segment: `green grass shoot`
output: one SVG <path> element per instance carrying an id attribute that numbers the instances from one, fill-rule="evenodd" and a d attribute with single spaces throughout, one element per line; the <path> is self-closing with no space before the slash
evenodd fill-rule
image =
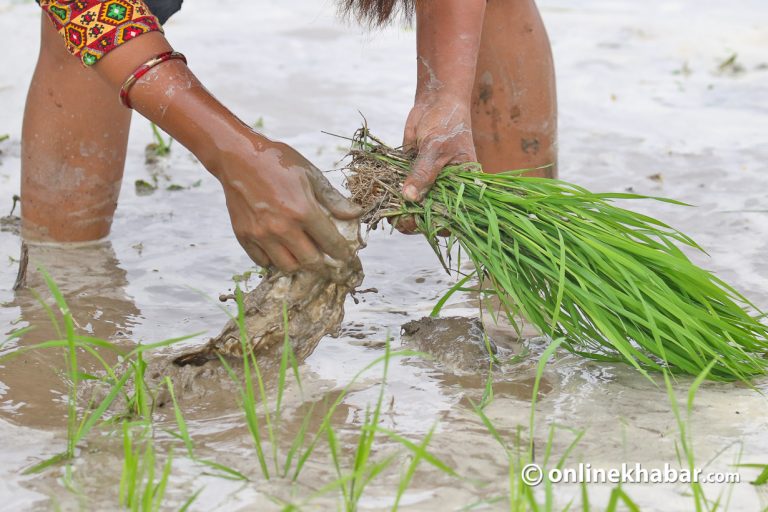
<path id="1" fill-rule="evenodd" d="M 153 123 L 150 122 L 154 140 L 154 142 L 148 146 L 151 148 L 155 155 L 161 157 L 168 156 L 171 151 L 171 147 L 173 143 L 173 138 L 169 137 L 168 141 L 166 142 L 159 128 Z"/>
<path id="2" fill-rule="evenodd" d="M 56 333 L 61 339 L 51 340 L 14 350 L 0 357 L 0 362 L 18 357 L 30 351 L 45 349 L 64 349 L 67 386 L 67 432 L 66 447 L 64 451 L 25 470 L 25 474 L 38 473 L 50 467 L 75 458 L 79 444 L 98 426 L 105 422 L 110 413 L 110 407 L 122 393 L 130 409 L 125 413 L 131 417 L 147 420 L 151 418 L 152 398 L 145 384 L 144 373 L 146 367 L 142 355 L 148 351 L 174 344 L 193 336 L 186 336 L 140 346 L 127 353 L 108 341 L 80 335 L 75 331 L 75 323 L 66 300 L 55 282 L 42 267 L 40 272 L 54 299 L 59 315 L 38 296 L 38 301 L 47 312 Z M 86 407 L 78 407 L 78 392 L 81 381 L 86 380 L 101 380 L 109 386 L 105 397 L 97 404 L 91 403 Z M 102 378 L 86 373 L 79 364 L 78 351 L 83 351 L 94 357 L 106 375 Z M 123 360 L 129 369 L 118 376 L 117 370 L 106 361 L 100 350 L 110 352 Z M 133 393 L 126 391 L 130 378 L 133 377 Z M 8 339 L 20 336 L 24 330 L 12 334 Z"/>
<path id="3" fill-rule="evenodd" d="M 168 453 L 159 475 L 156 474 L 157 468 L 156 452 L 152 435 L 151 423 L 144 421 L 133 423 L 125 421 L 122 428 L 124 457 L 119 490 L 119 501 L 122 506 L 133 512 L 155 512 L 161 510 L 164 500 L 172 467 L 173 457 L 172 451 Z"/>
<path id="4" fill-rule="evenodd" d="M 354 138 L 347 181 L 353 200 L 369 209 L 363 220 L 373 225 L 385 218 L 412 215 L 446 269 L 460 272 L 450 249 L 458 247 L 474 264 L 483 295 L 494 295 L 513 324 L 522 316 L 551 338 L 565 338 L 564 346 L 574 352 L 601 361 L 624 361 L 646 374 L 648 369 L 698 375 L 714 360 L 709 379 L 749 381 L 752 377 L 765 375 L 768 368 L 768 328 L 761 322 L 762 314 L 740 293 L 716 276 L 692 263 L 682 248 L 701 250 L 692 239 L 658 220 L 617 206 L 615 200 L 653 199 L 633 194 L 593 193 L 581 187 L 558 180 L 525 176 L 524 171 L 484 174 L 477 163 L 446 167 L 422 203 L 406 202 L 400 192 L 402 182 L 412 169 L 412 156 L 386 146 L 363 128 Z M 437 234 L 446 230 L 452 234 L 445 240 Z M 673 200 L 657 199 L 679 205 Z"/>
<path id="5" fill-rule="evenodd" d="M 188 457 L 201 465 L 209 467 L 217 472 L 215 476 L 233 480 L 248 480 L 248 478 L 240 472 L 228 466 L 210 460 L 198 458 L 195 452 L 195 446 L 190 434 L 187 424 L 177 400 L 173 384 L 170 378 L 166 376 L 164 382 L 171 398 L 174 414 L 178 429 L 178 433 L 174 433 L 175 437 L 179 438 L 183 443 Z"/>

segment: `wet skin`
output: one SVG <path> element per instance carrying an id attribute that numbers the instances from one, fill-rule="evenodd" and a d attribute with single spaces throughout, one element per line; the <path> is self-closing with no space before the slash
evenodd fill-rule
<path id="1" fill-rule="evenodd" d="M 404 184 L 406 197 L 417 201 L 426 193 L 442 168 L 447 164 L 479 161 L 486 172 L 493 173 L 516 169 L 532 169 L 549 166 L 529 173 L 536 176 L 556 177 L 556 142 L 557 116 L 555 78 L 551 49 L 544 25 L 533 0 L 444 0 L 417 3 L 418 82 L 414 105 L 405 126 L 404 145 L 418 150 L 413 176 Z M 397 227 L 401 232 L 412 233 L 417 229 L 412 219 L 398 219 Z"/>
<path id="2" fill-rule="evenodd" d="M 186 65 L 179 61 L 172 61 L 154 69 L 135 85 L 130 96 L 134 108 L 191 150 L 222 184 L 235 235 L 253 260 L 263 267 L 272 264 L 285 271 L 295 271 L 302 267 L 314 268 L 323 264 L 325 254 L 337 260 L 347 260 L 352 254 L 330 217 L 346 220 L 358 217 L 359 209 L 345 200 L 325 179 L 320 171 L 289 146 L 268 139 L 250 129 L 207 92 Z M 94 193 L 78 200 L 82 202 L 67 218 L 54 214 L 60 187 L 35 187 L 40 176 L 56 167 L 41 163 L 35 148 L 26 147 L 22 196 L 31 198 L 23 210 L 23 234 L 28 239 L 66 241 L 80 241 L 106 235 L 116 200 L 116 189 L 107 215 L 102 215 L 104 195 Z M 171 47 L 160 33 L 151 33 L 119 48 L 103 59 L 94 69 L 101 81 L 100 90 L 107 91 L 112 99 L 126 77 L 143 62 Z M 69 176 L 56 175 L 55 180 L 67 186 L 75 182 L 78 170 L 89 166 L 85 156 Z M 43 29 L 44 51 L 53 44 L 60 44 L 54 31 L 44 23 Z M 92 218 L 91 229 L 84 230 L 70 220 L 77 217 Z M 25 130 L 28 139 L 38 139 L 36 127 L 26 123 Z M 35 80 L 37 87 L 49 77 L 38 67 Z M 36 205 L 52 205 L 47 215 L 40 215 Z M 67 65 L 80 66 L 74 59 L 65 55 Z M 63 133 L 75 135 L 73 127 Z M 66 173 L 75 164 L 60 169 Z M 30 96 L 30 108 L 36 101 Z M 55 222 L 59 228 L 50 229 Z"/>
<path id="3" fill-rule="evenodd" d="M 417 4 L 418 46 L 418 84 L 414 107 L 406 123 L 404 143 L 419 153 L 414 175 L 403 185 L 406 198 L 421 199 L 445 164 L 478 160 L 490 171 L 554 164 L 555 116 L 554 76 L 548 40 L 533 0 L 424 0 Z M 172 61 L 159 65 L 136 83 L 129 96 L 135 110 L 154 122 L 191 151 L 222 184 L 235 236 L 249 255 L 259 266 L 273 265 L 286 272 L 347 260 L 353 255 L 333 223 L 356 218 L 360 211 L 336 192 L 316 167 L 288 145 L 270 140 L 249 128 L 212 96 L 182 61 Z M 47 19 L 43 19 L 41 52 L 30 90 L 24 118 L 22 176 L 22 234 L 29 241 L 73 242 L 100 239 L 108 234 L 117 201 L 124 164 L 130 112 L 117 102 L 117 93 L 124 80 L 142 63 L 172 48 L 161 33 L 149 33 L 119 47 L 90 69 L 84 69 L 77 60 L 66 53 L 62 41 Z"/>

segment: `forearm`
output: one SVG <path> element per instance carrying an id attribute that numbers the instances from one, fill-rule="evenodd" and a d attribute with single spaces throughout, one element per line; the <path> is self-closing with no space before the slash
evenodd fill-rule
<path id="1" fill-rule="evenodd" d="M 468 104 L 471 98 L 475 75 L 486 5 L 486 0 L 421 0 L 416 2 L 417 28 L 418 82 L 416 94 L 417 102 L 438 93 L 442 95 L 452 96 Z"/>
<path id="2" fill-rule="evenodd" d="M 253 132 L 210 94 L 182 61 L 173 60 L 158 65 L 138 81 L 131 89 L 129 95 L 132 107 L 167 132 L 198 157 L 208 170 L 218 177 L 221 167 L 221 156 L 239 151 L 259 149 L 253 147 Z M 92 68 L 114 88 L 116 102 L 120 87 L 135 69 L 154 56 L 170 50 L 170 46 L 161 33 L 152 33 L 143 36 L 111 52 Z"/>
<path id="3" fill-rule="evenodd" d="M 100 111 L 106 124 L 113 119 L 127 128 L 128 112 L 119 110 L 120 90 L 132 74 L 144 64 L 153 60 L 153 67 L 136 81 L 123 97 L 136 110 L 157 124 L 194 153 L 206 167 L 221 183 L 235 236 L 252 259 L 262 266 L 274 265 L 288 273 L 305 267 L 323 272 L 328 261 L 347 262 L 353 254 L 352 246 L 338 230 L 336 222 L 352 220 L 360 215 L 360 210 L 338 193 L 319 170 L 290 146 L 269 140 L 244 124 L 209 93 L 182 60 L 174 59 L 158 62 L 155 58 L 172 50 L 157 25 L 142 0 L 124 0 L 136 9 L 121 11 L 115 6 L 113 15 L 127 20 L 113 30 L 122 36 L 117 40 L 99 33 L 76 47 L 67 42 L 67 49 L 88 67 L 89 80 L 98 87 L 68 87 L 69 92 L 86 104 L 90 94 L 94 96 L 96 105 L 108 105 Z M 73 3 L 40 0 L 58 32 L 66 40 L 85 18 L 104 14 L 98 9 L 125 4 L 98 0 L 85 0 Z M 135 14 L 146 17 L 146 26 L 134 27 Z M 53 43 L 50 31 L 44 41 L 44 50 Z M 66 57 L 59 51 L 49 66 Z M 111 165 L 113 172 L 122 172 L 122 165 Z M 107 45 L 110 51 L 96 53 L 96 49 Z M 61 10 L 62 3 L 76 11 Z M 136 31 L 126 38 L 127 30 Z M 111 139 L 114 146 L 121 142 Z"/>
<path id="4" fill-rule="evenodd" d="M 125 4 L 111 4 L 101 0 L 86 0 L 64 6 L 51 0 L 40 0 L 40 5 L 63 40 L 64 45 L 70 53 L 102 78 L 114 92 L 115 103 L 122 84 L 138 67 L 152 58 L 171 49 L 157 20 L 142 0 L 127 0 Z M 158 65 L 134 85 L 130 92 L 131 103 L 136 110 L 165 130 L 195 154 L 211 172 L 219 177 L 222 159 L 236 149 L 245 150 L 250 149 L 261 140 L 206 91 L 191 71 L 181 61 L 173 60 Z"/>
<path id="5" fill-rule="evenodd" d="M 404 181 L 403 194 L 409 201 L 418 201 L 423 198 L 443 168 L 450 163 L 471 162 L 477 160 L 473 141 L 470 103 L 474 84 L 486 6 L 486 0 L 416 0 L 417 28 L 418 80 L 414 107 L 409 114 L 404 133 L 403 146 L 418 153 L 411 175 Z"/>

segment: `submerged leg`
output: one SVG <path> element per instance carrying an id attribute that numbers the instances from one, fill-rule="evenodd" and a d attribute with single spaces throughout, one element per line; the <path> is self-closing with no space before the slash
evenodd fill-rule
<path id="1" fill-rule="evenodd" d="M 556 178 L 556 146 L 557 116 L 555 78 L 551 48 L 541 17 L 533 0 L 488 0 L 473 94 L 472 109 L 473 134 L 479 160 L 487 172 L 496 172 L 553 165 L 530 174 Z"/>
<path id="2" fill-rule="evenodd" d="M 48 19 L 43 16 L 41 50 L 27 98 L 22 137 L 22 173 L 21 186 L 22 208 L 22 231 L 25 239 L 39 241 L 72 242 L 90 241 L 105 237 L 109 232 L 119 193 L 125 160 L 131 112 L 120 105 L 117 97 L 93 70 L 88 70 L 66 51 L 64 44 Z"/>

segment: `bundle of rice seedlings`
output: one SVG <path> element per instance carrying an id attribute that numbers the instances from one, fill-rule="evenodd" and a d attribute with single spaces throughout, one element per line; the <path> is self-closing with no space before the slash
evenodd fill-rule
<path id="1" fill-rule="evenodd" d="M 457 244 L 472 261 L 484 294 L 494 294 L 512 324 L 521 316 L 552 338 L 565 337 L 565 346 L 573 352 L 602 361 L 625 361 L 641 371 L 666 369 L 697 375 L 715 360 L 710 375 L 713 379 L 747 381 L 768 371 L 768 329 L 760 321 L 762 315 L 742 294 L 709 272 L 693 264 L 679 247 L 702 250 L 691 238 L 656 219 L 614 205 L 613 199 L 654 199 L 632 194 L 593 193 L 576 185 L 557 180 L 524 176 L 525 170 L 485 175 L 477 163 L 446 167 L 422 203 L 407 202 L 401 195 L 402 182 L 411 171 L 413 156 L 387 146 L 361 128 L 354 137 L 346 184 L 355 202 L 367 208 L 363 221 L 373 226 L 383 219 L 411 215 L 447 270 L 459 271 L 458 262 L 450 257 Z M 448 239 L 441 239 L 440 232 L 450 232 Z"/>

